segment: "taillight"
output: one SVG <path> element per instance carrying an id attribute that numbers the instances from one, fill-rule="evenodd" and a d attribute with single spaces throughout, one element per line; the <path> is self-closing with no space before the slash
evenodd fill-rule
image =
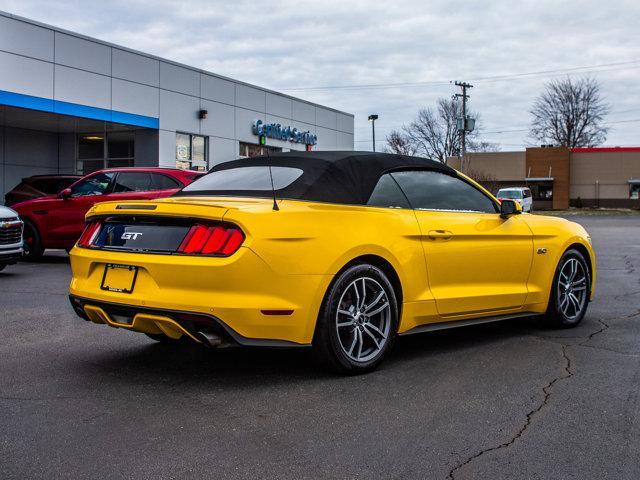
<path id="1" fill-rule="evenodd" d="M 178 249 L 178 253 L 193 254 L 199 254 L 223 256 L 228 256 L 236 252 L 244 241 L 244 235 L 237 227 L 220 225 L 212 226 L 198 224 L 191 227 Z"/>
<path id="2" fill-rule="evenodd" d="M 92 221 L 87 224 L 84 230 L 77 243 L 78 247 L 89 247 L 93 242 L 101 226 L 101 222 L 97 221 Z"/>

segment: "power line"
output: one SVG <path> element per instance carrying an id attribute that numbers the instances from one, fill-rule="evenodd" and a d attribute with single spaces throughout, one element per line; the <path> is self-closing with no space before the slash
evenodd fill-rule
<path id="1" fill-rule="evenodd" d="M 523 78 L 575 72 L 586 73 L 604 71 L 614 71 L 635 68 L 640 68 L 640 60 L 619 62 L 595 65 L 545 70 L 529 72 L 497 75 L 470 78 L 471 81 L 482 83 L 488 83 L 501 81 L 514 80 Z M 335 85 L 308 87 L 296 87 L 280 89 L 286 91 L 311 91 L 334 90 L 357 90 L 389 88 L 435 86 L 441 86 L 450 85 L 452 82 L 445 80 L 435 80 L 433 81 L 390 83 L 366 84 Z M 607 68 L 609 67 L 623 67 L 621 68 Z"/>

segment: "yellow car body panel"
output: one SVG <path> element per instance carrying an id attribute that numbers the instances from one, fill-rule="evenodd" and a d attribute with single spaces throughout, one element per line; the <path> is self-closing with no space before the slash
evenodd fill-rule
<path id="1" fill-rule="evenodd" d="M 319 312 L 326 292 L 336 274 L 347 264 L 361 257 L 382 261 L 394 271 L 401 290 L 401 316 L 398 332 L 402 333 L 432 323 L 521 312 L 541 313 L 546 310 L 552 281 L 559 258 L 570 245 L 581 244 L 592 266 L 592 284 L 595 280 L 595 257 L 587 234 L 581 226 L 562 219 L 524 214 L 501 218 L 499 214 L 431 211 L 332 204 L 292 200 L 279 200 L 279 210 L 273 210 L 273 199 L 183 196 L 149 201 L 112 202 L 97 204 L 87 213 L 87 218 L 123 215 L 187 218 L 229 222 L 240 226 L 246 237 L 240 249 L 229 257 L 173 255 L 127 252 L 75 247 L 70 253 L 72 272 L 70 294 L 87 302 L 118 304 L 162 311 L 191 312 L 214 316 L 235 333 L 248 340 L 274 340 L 304 345 L 312 342 Z M 129 294 L 100 289 L 107 263 L 131 265 L 139 268 L 134 290 Z M 293 311 L 289 314 L 264 315 L 265 310 Z"/>

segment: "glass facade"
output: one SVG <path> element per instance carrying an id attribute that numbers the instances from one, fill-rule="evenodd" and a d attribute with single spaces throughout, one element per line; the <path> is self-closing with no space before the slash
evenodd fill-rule
<path id="1" fill-rule="evenodd" d="M 207 138 L 203 136 L 184 133 L 176 133 L 176 168 L 187 170 L 201 171 L 204 172 L 208 170 L 208 151 Z"/>
<path id="2" fill-rule="evenodd" d="M 133 131 L 98 133 L 81 134 L 77 135 L 76 164 L 76 170 L 78 174 L 85 175 L 105 168 L 126 167 L 133 166 L 135 161 L 135 135 Z"/>

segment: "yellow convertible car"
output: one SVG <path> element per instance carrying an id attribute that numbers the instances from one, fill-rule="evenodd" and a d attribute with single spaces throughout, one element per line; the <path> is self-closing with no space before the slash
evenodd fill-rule
<path id="1" fill-rule="evenodd" d="M 523 214 L 516 201 L 499 201 L 472 180 L 441 163 L 417 157 L 363 152 L 293 152 L 222 163 L 169 199 L 99 203 L 87 213 L 87 227 L 71 253 L 72 279 L 69 292 L 72 305 L 78 316 L 98 324 L 144 333 L 156 340 L 170 342 L 184 337 L 211 347 L 235 344 L 258 346 L 311 346 L 322 363 L 344 373 L 364 373 L 379 364 L 398 335 L 539 315 L 558 327 L 573 327 L 581 321 L 594 292 L 595 259 L 589 235 L 580 225 L 560 218 Z"/>

